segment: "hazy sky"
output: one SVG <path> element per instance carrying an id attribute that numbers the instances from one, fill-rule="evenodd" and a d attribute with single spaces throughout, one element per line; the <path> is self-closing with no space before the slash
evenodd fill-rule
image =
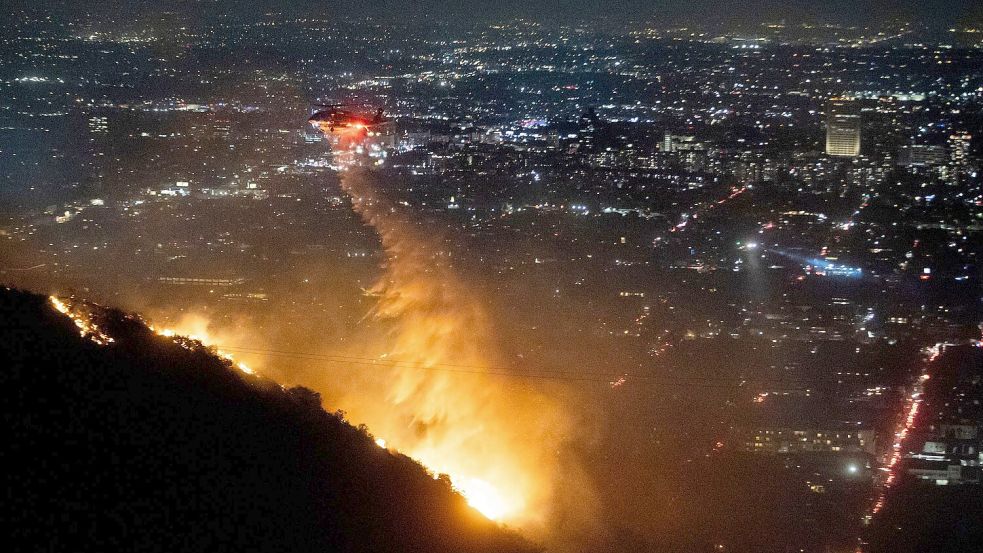
<path id="1" fill-rule="evenodd" d="M 726 20 L 734 18 L 747 20 L 776 19 L 783 17 L 842 21 L 878 19 L 899 16 L 915 17 L 928 21 L 950 21 L 975 11 L 977 15 L 983 12 L 980 0 L 747 0 L 740 1 L 722 0 L 459 0 L 378 0 L 354 4 L 371 5 L 397 12 L 413 6 L 420 12 L 443 13 L 457 17 L 466 17 L 524 15 L 545 18 L 557 16 L 591 19 L 680 18 Z"/>
<path id="2" fill-rule="evenodd" d="M 919 20 L 933 25 L 948 24 L 967 18 L 980 20 L 983 15 L 983 2 L 972 0 L 732 0 L 153 0 L 84 0 L 73 2 L 54 0 L 39 2 L 32 0 L 4 0 L 6 6 L 30 6 L 35 10 L 81 9 L 114 13 L 148 10 L 171 9 L 188 13 L 196 11 L 206 15 L 236 11 L 247 16 L 268 11 L 293 11 L 326 15 L 345 13 L 387 14 L 397 17 L 430 15 L 437 18 L 463 22 L 514 17 L 531 17 L 543 20 L 586 20 L 602 22 L 620 22 L 652 19 L 658 21 L 694 20 L 724 22 L 736 21 L 747 22 L 774 21 L 784 17 L 791 21 L 808 20 L 847 22 L 867 22 L 896 17 Z"/>

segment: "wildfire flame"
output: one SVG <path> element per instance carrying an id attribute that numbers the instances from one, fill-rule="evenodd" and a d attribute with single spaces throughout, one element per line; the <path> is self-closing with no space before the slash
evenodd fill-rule
<path id="1" fill-rule="evenodd" d="M 480 368 L 497 362 L 491 327 L 481 303 L 451 267 L 440 235 L 418 224 L 380 191 L 379 174 L 354 164 L 341 174 L 342 189 L 350 198 L 357 213 L 378 233 L 387 259 L 383 275 L 371 291 L 378 301 L 370 317 L 391 333 L 381 341 L 378 330 L 359 342 L 361 348 L 350 353 L 384 359 L 400 359 L 388 370 L 367 375 L 361 371 L 340 393 L 339 403 L 353 420 L 364 424 L 386 438 L 384 443 L 403 452 L 423 464 L 433 475 L 445 474 L 471 506 L 489 519 L 508 522 L 534 532 L 542 530 L 550 505 L 553 483 L 558 473 L 556 455 L 570 423 L 553 400 L 532 389 L 509 387 L 499 378 L 488 376 L 477 370 L 465 375 L 429 370 L 454 363 Z"/>
<path id="2" fill-rule="evenodd" d="M 488 518 L 494 520 L 500 520 L 509 514 L 510 506 L 507 500 L 492 485 L 485 481 L 477 478 L 466 478 L 453 481 L 455 487 L 465 498 L 469 504 Z"/>
<path id="3" fill-rule="evenodd" d="M 218 356 L 230 362 L 235 368 L 248 375 L 255 376 L 256 372 L 249 366 L 245 363 L 237 359 L 230 353 L 219 348 L 216 344 L 216 340 L 206 331 L 182 331 L 169 328 L 158 328 L 152 324 L 147 324 L 148 328 L 159 336 L 176 339 L 175 342 L 183 346 L 190 341 L 192 346 L 196 343 L 209 348 Z"/>
<path id="4" fill-rule="evenodd" d="M 423 464 L 435 478 L 442 474 L 448 475 L 452 485 L 474 509 L 492 521 L 520 520 L 533 488 L 530 468 L 519 466 L 514 455 L 509 454 L 499 430 L 492 424 L 473 427 L 448 425 L 432 436 L 418 436 L 413 440 L 388 421 L 383 420 L 377 427 L 388 428 L 398 438 L 392 442 L 404 449 L 406 454 Z M 438 418 L 448 416 L 451 408 L 441 397 L 461 399 L 458 393 L 465 391 L 470 399 L 479 396 L 476 389 L 465 390 L 444 377 L 428 382 L 414 380 L 412 372 L 398 375 L 396 382 L 403 385 L 392 389 L 388 398 L 403 411 L 409 410 L 415 423 L 426 421 L 436 425 Z M 256 375 L 255 371 L 228 352 L 217 347 L 214 338 L 205 328 L 206 324 L 199 320 L 187 320 L 181 330 L 147 324 L 148 329 L 186 349 L 208 348 L 213 353 L 229 361 L 232 366 L 247 375 Z M 116 341 L 105 333 L 93 319 L 85 304 L 50 296 L 49 301 L 54 309 L 70 318 L 79 330 L 80 335 L 100 345 L 107 345 Z M 493 419 L 497 414 L 485 406 L 472 406 L 468 413 L 456 413 L 465 421 L 472 422 L 484 414 Z M 390 449 L 390 441 L 376 437 L 375 442 L 380 448 Z M 422 404 L 414 403 L 417 394 L 422 391 L 429 402 Z M 493 456 L 488 448 L 475 446 L 487 442 L 498 452 L 499 457 Z M 438 352 L 429 351 L 433 364 L 444 358 Z M 376 416 L 383 412 L 372 410 Z M 415 335 L 411 341 L 421 339 Z"/>
<path id="5" fill-rule="evenodd" d="M 454 488 L 463 495 L 469 504 L 489 519 L 500 520 L 514 509 L 514 505 L 494 487 L 483 479 L 471 477 L 455 477 L 451 477 Z M 248 375 L 255 375 L 254 371 L 244 363 L 235 360 L 234 355 L 214 347 L 208 333 L 182 333 L 170 328 L 158 328 L 148 323 L 147 328 L 159 336 L 171 339 L 177 344 L 188 349 L 199 347 L 209 347 L 219 356 L 229 361 L 237 369 Z M 98 345 L 113 343 L 114 339 L 103 332 L 87 313 L 72 306 L 55 296 L 50 296 L 49 300 L 54 309 L 70 318 L 79 329 L 81 336 L 88 338 Z M 376 438 L 374 443 L 381 448 L 387 449 L 386 439 Z M 429 468 L 435 476 L 442 472 Z"/>
<path id="6" fill-rule="evenodd" d="M 105 345 L 115 342 L 114 338 L 107 335 L 91 317 L 91 313 L 81 307 L 52 295 L 48 297 L 49 301 L 55 310 L 65 315 L 74 322 L 82 337 L 87 337 L 96 344 Z M 147 327 L 157 335 L 172 339 L 176 343 L 186 349 L 192 350 L 202 346 L 208 348 L 220 357 L 230 362 L 236 368 L 247 375 L 256 375 L 255 371 L 244 363 L 235 359 L 233 355 L 215 347 L 207 334 L 182 333 L 168 328 L 157 328 L 149 323 Z"/>
<path id="7" fill-rule="evenodd" d="M 584 523 L 591 519 L 591 490 L 569 470 L 559 470 L 560 451 L 573 431 L 573 419 L 558 406 L 558 401 L 533 388 L 518 388 L 479 369 L 460 374 L 430 370 L 451 364 L 485 367 L 499 363 L 490 324 L 480 301 L 450 266 L 442 239 L 429 228 L 412 221 L 379 191 L 379 175 L 354 163 L 341 173 L 341 184 L 359 216 L 378 233 L 388 264 L 372 292 L 379 300 L 370 316 L 378 323 L 351 354 L 400 361 L 378 371 L 352 371 L 347 383 L 335 372 L 327 381 L 299 383 L 315 388 L 336 390 L 332 403 L 344 409 L 352 421 L 364 424 L 378 435 L 377 447 L 398 450 L 422 463 L 436 478 L 446 474 L 452 485 L 476 511 L 493 520 L 507 522 L 544 537 L 546 519 L 554 515 L 553 489 L 561 480 L 577 499 L 574 508 Z M 156 333 L 188 349 L 207 347 L 250 376 L 255 371 L 216 346 L 219 342 L 205 329 L 187 328 L 180 324 L 175 328 L 149 327 Z M 83 335 L 102 345 L 113 341 L 84 314 L 54 297 L 51 304 L 74 320 Z"/>
<path id="8" fill-rule="evenodd" d="M 48 298 L 54 309 L 70 318 L 79 330 L 81 337 L 88 338 L 93 342 L 100 345 L 104 345 L 114 342 L 113 338 L 105 334 L 90 318 L 87 314 L 73 310 L 72 307 L 57 297 L 52 295 Z"/>

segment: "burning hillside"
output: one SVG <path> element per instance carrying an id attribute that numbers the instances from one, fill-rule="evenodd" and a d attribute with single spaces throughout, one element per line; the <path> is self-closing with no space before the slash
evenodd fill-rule
<path id="1" fill-rule="evenodd" d="M 533 549 L 519 537 L 483 517 L 454 492 L 447 477 L 435 478 L 408 457 L 380 447 L 370 434 L 321 409 L 319 395 L 304 388 L 284 389 L 223 358 L 194 339 L 157 334 L 138 318 L 87 304 L 78 304 L 8 290 L 0 291 L 0 358 L 4 424 L 11 436 L 4 455 L 8 468 L 3 479 L 5 520 L 12 526 L 15 542 L 36 550 L 197 550 L 212 549 L 316 551 L 527 551 Z"/>

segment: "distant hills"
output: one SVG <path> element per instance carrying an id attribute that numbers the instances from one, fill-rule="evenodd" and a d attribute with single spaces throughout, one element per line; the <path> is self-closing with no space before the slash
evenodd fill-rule
<path id="1" fill-rule="evenodd" d="M 366 432 L 323 410 L 317 393 L 303 388 L 282 389 L 279 385 L 243 374 L 203 348 L 188 349 L 152 333 L 139 319 L 111 310 L 97 309 L 98 325 L 115 340 L 103 347 L 80 335 L 72 321 L 54 310 L 44 296 L 0 288 L 0 400 L 5 444 L 0 448 L 2 505 L 7 547 L 15 551 L 162 551 L 393 552 L 526 552 L 538 550 L 515 533 L 483 518 L 452 490 L 448 478 L 435 479 L 410 458 L 379 448 Z"/>

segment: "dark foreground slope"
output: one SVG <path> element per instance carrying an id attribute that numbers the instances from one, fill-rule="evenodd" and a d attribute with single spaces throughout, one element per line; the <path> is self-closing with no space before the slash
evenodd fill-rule
<path id="1" fill-rule="evenodd" d="M 410 459 L 378 448 L 368 435 L 321 409 L 317 395 L 305 389 L 288 390 L 239 373 L 205 350 L 191 351 L 154 335 L 137 320 L 112 312 L 102 314 L 102 325 L 117 342 L 101 347 L 80 336 L 72 322 L 51 308 L 44 297 L 0 289 L 0 408 L 4 433 L 0 497 L 7 544 L 16 544 L 15 550 L 52 551 L 530 551 L 529 545 L 471 510 L 445 479 L 435 480 Z"/>

